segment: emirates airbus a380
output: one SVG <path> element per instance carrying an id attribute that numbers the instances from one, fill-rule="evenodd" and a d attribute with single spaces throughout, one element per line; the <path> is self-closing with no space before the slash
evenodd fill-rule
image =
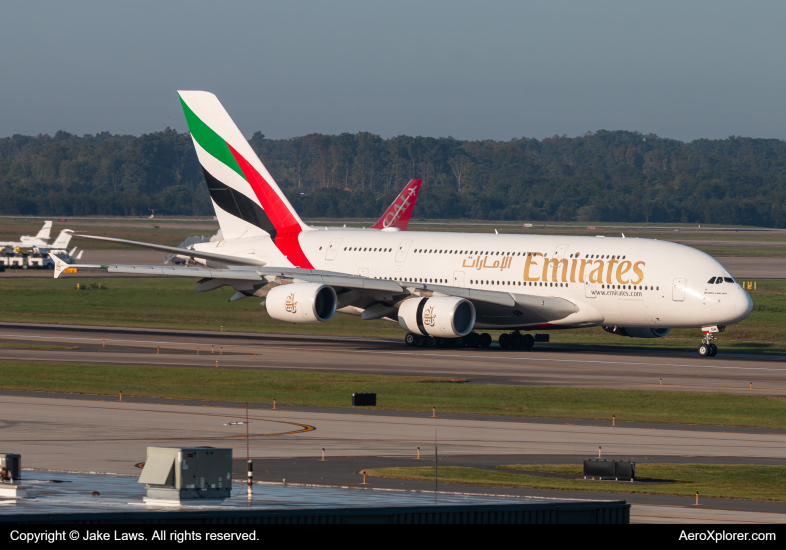
<path id="1" fill-rule="evenodd" d="M 224 239 L 194 245 L 192 250 L 86 235 L 81 237 L 126 243 L 190 256 L 205 267 L 109 265 L 68 265 L 55 256 L 55 278 L 65 270 L 102 269 L 112 272 L 199 278 L 196 293 L 228 286 L 236 290 L 233 300 L 249 297 L 264 298 L 264 305 L 272 318 L 297 324 L 328 322 L 337 312 L 400 323 L 407 345 L 460 345 L 489 347 L 491 335 L 476 330 L 507 330 L 499 339 L 501 347 L 530 348 L 535 343 L 532 335 L 522 331 L 577 328 L 600 326 L 611 333 L 637 338 L 660 338 L 672 328 L 697 328 L 703 332 L 699 353 L 707 357 L 717 354 L 716 334 L 747 317 L 753 308 L 751 298 L 719 262 L 699 250 L 673 243 L 649 239 L 479 234 L 402 231 L 392 222 L 370 229 L 321 228 L 305 225 L 214 94 L 200 91 L 180 91 L 180 99 Z"/>

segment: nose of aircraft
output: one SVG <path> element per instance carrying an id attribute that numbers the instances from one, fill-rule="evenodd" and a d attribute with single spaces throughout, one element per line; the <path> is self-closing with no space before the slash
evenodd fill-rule
<path id="1" fill-rule="evenodd" d="M 752 311 L 753 305 L 752 301 L 749 295 L 745 290 L 741 290 L 736 300 L 735 307 L 736 313 L 740 321 L 748 317 Z"/>

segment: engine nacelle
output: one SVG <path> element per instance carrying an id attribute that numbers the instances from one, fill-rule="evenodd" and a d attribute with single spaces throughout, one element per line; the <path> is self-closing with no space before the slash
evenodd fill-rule
<path id="1" fill-rule="evenodd" d="M 466 299 L 453 297 L 432 297 L 430 298 L 411 298 L 404 301 L 399 308 L 398 320 L 402 328 L 415 334 L 449 338 L 463 337 L 471 332 L 474 326 L 476 317 L 474 305 Z"/>
<path id="2" fill-rule="evenodd" d="M 270 290 L 266 297 L 265 306 L 269 315 L 275 319 L 287 322 L 303 324 L 324 322 L 330 320 L 336 311 L 337 301 L 336 293 L 331 286 L 317 283 L 295 283 L 291 284 L 278 286 Z"/>
<path id="3" fill-rule="evenodd" d="M 607 332 L 614 334 L 636 338 L 660 338 L 665 336 L 672 330 L 668 328 L 641 328 L 635 327 L 631 328 L 604 326 L 603 329 Z"/>

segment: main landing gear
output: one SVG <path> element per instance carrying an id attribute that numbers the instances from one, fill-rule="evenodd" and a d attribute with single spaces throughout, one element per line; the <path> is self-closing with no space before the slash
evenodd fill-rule
<path id="1" fill-rule="evenodd" d="M 441 347 L 455 347 L 486 348 L 490 347 L 492 340 L 491 334 L 485 333 L 480 333 L 473 332 L 462 338 L 443 338 L 431 336 L 423 336 L 412 333 L 408 333 L 405 337 L 405 341 L 406 345 L 420 347 L 426 346 L 434 348 Z M 500 347 L 504 348 L 525 349 L 529 349 L 533 347 L 536 339 L 530 334 L 521 334 L 518 330 L 511 333 L 504 333 L 500 335 L 499 340 Z"/>
<path id="2" fill-rule="evenodd" d="M 534 346 L 535 340 L 531 334 L 526 334 L 522 335 L 519 331 L 514 331 L 512 334 L 504 333 L 499 336 L 499 343 L 502 348 L 529 349 Z"/>
<path id="3" fill-rule="evenodd" d="M 409 346 L 423 347 L 425 346 L 434 348 L 445 347 L 467 347 L 474 348 L 476 347 L 487 348 L 491 345 L 492 341 L 491 335 L 487 333 L 480 334 L 473 332 L 464 337 L 452 338 L 445 338 L 430 336 L 425 336 L 408 333 L 405 337 L 405 343 Z"/>

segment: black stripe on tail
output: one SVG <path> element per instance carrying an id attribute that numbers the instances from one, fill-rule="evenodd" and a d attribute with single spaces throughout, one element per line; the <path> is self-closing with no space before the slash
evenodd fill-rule
<path id="1" fill-rule="evenodd" d="M 275 228 L 271 221 L 263 209 L 251 199 L 221 182 L 202 167 L 203 172 L 210 195 L 216 205 L 226 212 L 266 231 L 274 239 L 277 233 Z"/>

